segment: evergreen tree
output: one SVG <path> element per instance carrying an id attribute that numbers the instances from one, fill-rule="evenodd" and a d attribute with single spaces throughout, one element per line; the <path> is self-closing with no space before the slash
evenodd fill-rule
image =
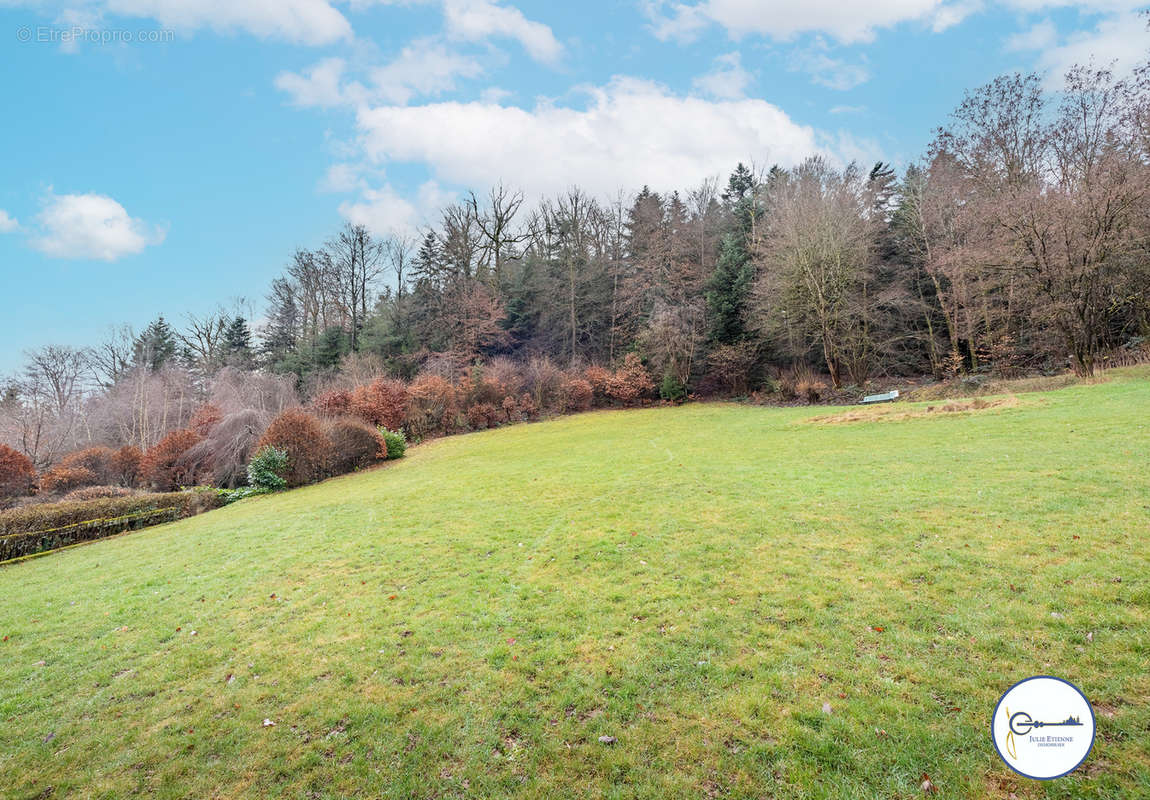
<path id="1" fill-rule="evenodd" d="M 744 314 L 753 279 L 752 265 L 745 244 L 745 239 L 736 232 L 728 232 L 722 239 L 720 253 L 715 269 L 706 285 L 706 298 L 710 323 L 710 338 L 718 344 L 733 344 L 746 337 Z"/>
<path id="2" fill-rule="evenodd" d="M 720 344 L 732 344 L 746 338 L 745 313 L 753 281 L 753 267 L 749 250 L 751 237 L 762 211 L 759 187 L 754 175 L 746 165 L 739 163 L 729 178 L 727 188 L 722 195 L 726 209 L 730 217 L 730 226 L 721 241 L 719 256 L 714 270 L 705 286 L 711 341 Z M 769 180 L 776 180 L 781 173 L 776 166 L 771 171 Z"/>
<path id="3" fill-rule="evenodd" d="M 247 365 L 251 363 L 253 354 L 250 328 L 243 316 L 236 316 L 229 325 L 224 336 L 225 357 L 229 363 Z"/>
<path id="4" fill-rule="evenodd" d="M 159 369 L 174 358 L 177 352 L 177 342 L 175 334 L 161 314 L 144 329 L 142 333 L 134 340 L 134 358 L 136 366 L 145 366 L 154 371 Z"/>
<path id="5" fill-rule="evenodd" d="M 342 356 L 350 352 L 350 345 L 349 338 L 344 330 L 336 325 L 324 330 L 317 340 L 314 346 L 314 360 L 313 369 L 323 369 L 337 366 Z"/>
<path id="6" fill-rule="evenodd" d="M 296 286 L 290 281 L 282 276 L 273 280 L 268 299 L 267 323 L 262 332 L 262 349 L 270 363 L 277 364 L 285 359 L 296 350 L 299 339 L 302 322 Z"/>

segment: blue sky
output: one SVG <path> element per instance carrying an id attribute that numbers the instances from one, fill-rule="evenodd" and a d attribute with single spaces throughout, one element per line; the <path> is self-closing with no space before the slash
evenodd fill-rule
<path id="1" fill-rule="evenodd" d="M 242 296 L 258 301 L 295 248 L 316 246 L 345 220 L 364 222 L 380 233 L 417 230 L 458 193 L 502 180 L 538 197 L 575 183 L 602 197 L 650 184 L 658 189 L 689 188 L 710 175 L 725 175 L 738 160 L 790 164 L 815 151 L 839 161 L 884 159 L 900 167 L 917 158 L 966 90 L 1009 70 L 1042 70 L 1053 88 L 1065 67 L 1094 55 L 1125 70 L 1144 57 L 1150 45 L 1139 3 L 1126 0 L 871 0 L 867 2 L 718 0 L 551 3 L 470 0 L 0 0 L 0 68 L 4 76 L 4 123 L 0 131 L 0 285 L 5 301 L 0 324 L 0 375 L 16 369 L 24 349 L 43 344 L 93 344 L 117 323 L 140 327 L 160 312 L 178 324 L 186 312 L 202 313 Z"/>

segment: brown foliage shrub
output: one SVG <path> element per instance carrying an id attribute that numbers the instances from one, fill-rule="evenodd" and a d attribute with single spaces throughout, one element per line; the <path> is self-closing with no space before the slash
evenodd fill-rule
<path id="1" fill-rule="evenodd" d="M 121 486 L 108 485 L 104 486 L 91 486 L 73 490 L 61 497 L 60 502 L 80 502 L 100 499 L 126 497 L 133 496 L 137 493 L 131 489 Z"/>
<path id="2" fill-rule="evenodd" d="M 508 394 L 508 387 L 494 377 L 489 370 L 483 367 L 475 366 L 460 380 L 457 389 L 460 404 L 467 406 L 482 404 L 500 405 L 503 397 Z M 505 372 L 505 368 L 500 371 Z"/>
<path id="3" fill-rule="evenodd" d="M 330 472 L 336 475 L 348 473 L 368 466 L 380 458 L 386 456 L 386 446 L 377 429 L 360 419 L 349 417 L 342 417 L 329 421 L 325 426 L 325 431 L 331 444 Z"/>
<path id="4" fill-rule="evenodd" d="M 67 492 L 80 487 L 93 485 L 99 483 L 97 476 L 90 470 L 82 466 L 70 466 L 58 465 L 43 473 L 40 482 L 40 493 L 53 494 L 60 492 Z"/>
<path id="5" fill-rule="evenodd" d="M 827 384 L 818 373 L 805 364 L 800 363 L 792 367 L 791 378 L 796 396 L 810 403 L 819 402 L 827 391 Z"/>
<path id="6" fill-rule="evenodd" d="M 380 378 L 367 385 L 357 387 L 350 393 L 348 414 L 356 417 L 371 425 L 385 427 L 391 430 L 397 430 L 405 425 L 409 395 L 407 387 L 400 381 L 390 379 Z"/>
<path id="7" fill-rule="evenodd" d="M 523 418 L 528 420 L 535 419 L 538 415 L 538 409 L 532 396 L 527 393 L 522 393 L 518 400 L 518 412 Z"/>
<path id="8" fill-rule="evenodd" d="M 455 429 L 455 417 L 458 412 L 455 388 L 444 378 L 434 375 L 421 375 L 409 386 L 408 427 L 413 437 L 419 438 L 438 433 L 448 433 Z"/>
<path id="9" fill-rule="evenodd" d="M 142 481 L 161 491 L 171 491 L 180 487 L 196 483 L 197 477 L 194 470 L 194 466 L 186 457 L 187 451 L 201 441 L 201 437 L 189 428 L 170 432 L 160 442 L 145 453 L 140 468 Z"/>
<path id="10" fill-rule="evenodd" d="M 509 395 L 504 398 L 500 404 L 507 422 L 512 422 L 520 418 L 520 414 L 517 401 L 514 396 Z"/>
<path id="11" fill-rule="evenodd" d="M 484 369 L 484 375 L 488 381 L 497 386 L 502 387 L 503 395 L 517 395 L 524 391 L 525 382 L 521 365 L 507 357 L 496 357 Z M 495 402 L 492 398 L 487 398 L 487 401 Z"/>
<path id="12" fill-rule="evenodd" d="M 625 405 L 632 405 L 651 395 L 655 387 L 654 383 L 639 357 L 633 353 L 628 353 L 625 357 L 623 365 L 613 374 L 608 382 L 607 391 L 609 396 Z"/>
<path id="13" fill-rule="evenodd" d="M 608 388 L 612 375 L 610 371 L 603 367 L 597 365 L 593 365 L 586 368 L 583 375 L 584 379 L 591 385 L 593 392 L 594 400 L 600 402 L 604 401 L 608 396 Z"/>
<path id="14" fill-rule="evenodd" d="M 312 405 L 316 412 L 322 416 L 333 417 L 349 415 L 351 406 L 351 394 L 349 390 L 337 389 L 322 393 L 314 398 Z"/>
<path id="15" fill-rule="evenodd" d="M 470 427 L 475 430 L 482 430 L 488 428 L 497 426 L 499 421 L 500 411 L 494 404 L 488 403 L 477 403 L 469 407 L 467 411 L 467 420 Z"/>
<path id="16" fill-rule="evenodd" d="M 190 419 L 188 428 L 202 437 L 206 437 L 211 431 L 221 420 L 224 415 L 217 406 L 207 403 L 197 408 Z"/>
<path id="17" fill-rule="evenodd" d="M 317 481 L 324 476 L 331 453 L 331 444 L 319 420 L 307 411 L 298 408 L 286 410 L 273 420 L 255 447 L 255 453 L 267 445 L 287 451 L 289 461 L 288 472 L 285 477 L 289 486 L 300 486 Z"/>
<path id="18" fill-rule="evenodd" d="M 18 451 L 6 445 L 0 444 L 0 503 L 25 494 L 29 493 L 35 483 L 36 472 L 32 463 L 28 458 Z"/>
<path id="19" fill-rule="evenodd" d="M 107 485 L 116 481 L 116 451 L 108 447 L 102 447 L 98 446 L 72 452 L 64 456 L 56 466 L 68 469 L 76 469 L 87 470 L 93 475 L 89 485 Z"/>
<path id="20" fill-rule="evenodd" d="M 576 378 L 567 378 L 563 386 L 563 410 L 568 413 L 586 411 L 592 407 L 594 393 L 592 386 L 586 379 Z"/>
<path id="21" fill-rule="evenodd" d="M 117 450 L 111 460 L 111 465 L 116 483 L 128 487 L 134 487 L 138 485 L 140 471 L 143 454 L 139 448 L 131 445 L 127 445 Z"/>

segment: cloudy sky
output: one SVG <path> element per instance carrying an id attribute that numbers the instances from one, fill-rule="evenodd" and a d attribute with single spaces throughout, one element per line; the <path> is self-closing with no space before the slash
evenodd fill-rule
<path id="1" fill-rule="evenodd" d="M 0 128 L 0 374 L 16 368 L 22 349 L 46 343 L 91 344 L 116 322 L 140 327 L 159 312 L 174 320 L 238 297 L 259 298 L 296 246 L 316 246 L 346 218 L 380 231 L 418 229 L 459 192 L 502 180 L 537 196 L 577 184 L 602 197 L 648 184 L 658 189 L 687 188 L 742 161 L 788 165 L 815 151 L 839 160 L 913 162 L 966 89 L 1010 70 L 1042 70 L 1053 88 L 1066 66 L 1092 58 L 1127 70 L 1150 50 L 1141 3 L 1127 0 L 633 0 L 565 2 L 478 0 L 0 0 L 0 68 L 4 77 L 4 123 Z"/>

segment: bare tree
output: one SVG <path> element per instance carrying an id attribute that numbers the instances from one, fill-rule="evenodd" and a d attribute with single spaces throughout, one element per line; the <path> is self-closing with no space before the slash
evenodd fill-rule
<path id="1" fill-rule="evenodd" d="M 352 351 L 358 349 L 360 332 L 367 317 L 369 304 L 374 305 L 375 299 L 373 295 L 376 282 L 385 268 L 385 242 L 375 239 L 365 226 L 348 223 L 325 247 L 326 262 L 329 267 L 329 273 L 334 280 L 335 295 L 344 316 Z"/>
<path id="2" fill-rule="evenodd" d="M 483 237 L 483 259 L 491 269 L 491 284 L 499 291 L 505 287 L 507 262 L 518 258 L 516 247 L 529 238 L 527 230 L 517 230 L 513 227 L 515 218 L 525 200 L 521 191 L 508 189 L 500 182 L 490 190 L 486 207 L 481 210 L 475 192 L 470 192 L 467 202 L 473 218 Z"/>
<path id="3" fill-rule="evenodd" d="M 811 158 L 799 165 L 771 198 L 776 212 L 764 247 L 761 276 L 756 287 L 759 329 L 774 335 L 794 324 L 807 342 L 817 345 L 835 387 L 841 387 L 845 370 L 850 369 L 853 379 L 865 373 L 872 352 L 865 345 L 868 339 L 865 313 L 866 284 L 875 259 L 875 220 L 869 213 L 870 204 L 863 176 L 854 164 L 839 172 L 818 157 Z"/>
<path id="4" fill-rule="evenodd" d="M 104 388 L 112 386 L 131 369 L 135 358 L 135 334 L 130 325 L 121 325 L 110 330 L 106 338 L 89 352 L 89 360 L 92 376 Z"/>
<path id="5" fill-rule="evenodd" d="M 185 330 L 176 332 L 176 336 L 193 362 L 207 374 L 214 372 L 224 361 L 225 334 L 231 321 L 231 316 L 220 307 L 213 311 L 201 316 L 190 313 L 186 314 L 187 324 Z"/>

